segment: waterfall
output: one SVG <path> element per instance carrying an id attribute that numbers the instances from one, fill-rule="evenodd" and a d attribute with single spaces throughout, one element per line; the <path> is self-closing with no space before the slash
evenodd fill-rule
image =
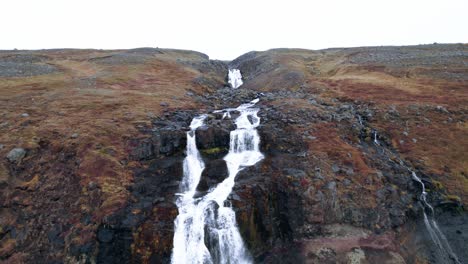
<path id="1" fill-rule="evenodd" d="M 432 206 L 427 202 L 426 198 L 427 194 L 424 183 L 422 181 L 416 174 L 414 171 L 411 171 L 413 179 L 418 182 L 421 186 L 422 190 L 420 197 L 420 199 L 423 205 L 423 211 L 424 223 L 431 239 L 437 247 L 439 252 L 440 256 L 447 256 L 452 259 L 453 259 L 456 264 L 461 264 L 457 257 L 451 248 L 445 236 L 439 228 L 437 223 L 434 218 L 434 210 Z M 426 214 L 426 209 L 429 211 L 430 216 L 429 218 L 427 212 Z"/>
<path id="2" fill-rule="evenodd" d="M 419 183 L 422 189 L 421 194 L 419 198 L 422 204 L 423 218 L 425 226 L 428 232 L 431 239 L 436 246 L 440 257 L 451 259 L 457 264 L 461 264 L 456 255 L 453 251 L 446 237 L 440 229 L 435 219 L 434 209 L 427 200 L 427 194 L 425 186 L 422 180 L 417 175 L 414 171 L 411 170 L 409 166 L 405 165 L 404 161 L 399 158 L 399 164 L 407 169 L 412 175 L 412 179 Z M 377 130 L 374 130 L 374 142 L 377 146 L 381 146 L 377 138 Z M 385 153 L 386 150 L 383 146 L 382 149 Z"/>
<path id="3" fill-rule="evenodd" d="M 236 69 L 230 69 L 228 73 L 228 82 L 231 86 L 232 88 L 236 89 L 240 87 L 243 84 L 242 77 L 240 70 Z"/>
<path id="4" fill-rule="evenodd" d="M 230 112 L 236 111 L 241 114 L 235 119 L 236 129 L 230 132 L 230 141 L 229 152 L 224 158 L 228 168 L 228 177 L 216 186 L 210 189 L 204 197 L 193 198 L 203 170 L 204 165 L 196 145 L 195 130 L 204 124 L 205 116 L 200 116 L 193 119 L 190 126 L 191 130 L 187 134 L 187 155 L 184 161 L 184 174 L 181 186 L 181 192 L 176 202 L 179 210 L 179 214 L 175 221 L 174 246 L 171 259 L 173 264 L 192 263 L 202 264 L 213 263 L 240 264 L 253 262 L 247 250 L 237 227 L 235 213 L 226 201 L 234 186 L 236 174 L 244 168 L 253 165 L 264 158 L 259 149 L 260 138 L 256 129 L 260 123 L 260 119 L 257 114 L 260 109 L 252 107 L 259 101 L 257 99 L 238 107 L 215 111 L 224 113 L 223 117 L 230 117 Z"/>
<path id="5" fill-rule="evenodd" d="M 186 157 L 183 163 L 183 177 L 180 188 L 182 192 L 176 202 L 177 206 L 179 210 L 179 214 L 174 222 L 175 226 L 175 231 L 173 241 L 174 246 L 172 254 L 172 263 L 207 263 L 210 259 L 210 253 L 204 243 L 204 222 L 202 216 L 197 210 L 196 201 L 193 197 L 196 191 L 197 186 L 204 168 L 204 164 L 196 145 L 196 129 L 204 124 L 206 116 L 202 115 L 194 118 L 191 122 L 190 129 L 187 133 L 187 144 Z"/>
<path id="6" fill-rule="evenodd" d="M 375 129 L 374 134 L 374 142 L 376 145 L 380 145 L 378 140 L 377 137 L 377 132 Z"/>

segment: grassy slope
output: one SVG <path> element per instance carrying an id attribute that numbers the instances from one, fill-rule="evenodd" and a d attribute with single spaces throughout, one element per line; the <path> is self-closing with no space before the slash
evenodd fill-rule
<path id="1" fill-rule="evenodd" d="M 389 47 L 338 49 L 314 51 L 295 49 L 280 49 L 257 53 L 257 58 L 268 58 L 263 60 L 265 65 L 278 65 L 274 70 L 258 76 L 245 85 L 265 91 L 290 90 L 303 90 L 315 94 L 322 100 L 329 101 L 333 106 L 333 98 L 368 105 L 376 114 L 369 120 L 371 125 L 386 137 L 391 138 L 391 144 L 406 160 L 411 161 L 414 166 L 441 183 L 437 186 L 443 188 L 450 194 L 460 197 L 464 203 L 468 202 L 468 127 L 466 123 L 468 99 L 468 44 L 456 45 L 433 45 L 406 47 Z M 293 104 L 282 100 L 274 104 L 305 110 L 310 105 L 306 100 L 297 99 Z M 324 146 L 324 152 L 335 155 L 329 146 Z M 302 77 L 300 81 L 286 78 L 287 75 Z M 346 149 L 346 143 L 340 140 L 342 147 Z"/>

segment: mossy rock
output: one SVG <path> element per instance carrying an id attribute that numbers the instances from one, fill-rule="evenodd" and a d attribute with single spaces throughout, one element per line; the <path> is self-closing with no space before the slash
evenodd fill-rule
<path id="1" fill-rule="evenodd" d="M 220 157 L 227 154 L 228 153 L 228 149 L 223 147 L 213 147 L 215 148 L 204 149 L 200 150 L 201 153 L 206 156 L 211 157 L 219 158 Z"/>
<path id="2" fill-rule="evenodd" d="M 444 188 L 443 184 L 439 181 L 435 180 L 431 180 L 432 183 L 435 188 L 435 189 L 440 190 Z"/>
<path id="3" fill-rule="evenodd" d="M 446 194 L 445 199 L 448 200 L 458 203 L 461 203 L 461 198 L 459 196 L 455 195 L 447 195 Z"/>

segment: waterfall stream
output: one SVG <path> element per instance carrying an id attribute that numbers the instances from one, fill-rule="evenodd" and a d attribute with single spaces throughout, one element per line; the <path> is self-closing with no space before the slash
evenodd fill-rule
<path id="1" fill-rule="evenodd" d="M 240 70 L 236 69 L 230 69 L 228 75 L 228 82 L 231 86 L 232 88 L 236 89 L 240 87 L 243 84 L 242 77 Z"/>
<path id="2" fill-rule="evenodd" d="M 376 145 L 380 145 L 378 140 L 377 137 L 377 131 L 374 131 L 374 142 Z"/>
<path id="3" fill-rule="evenodd" d="M 433 207 L 427 201 L 427 194 L 426 190 L 425 185 L 415 172 L 411 170 L 409 166 L 405 165 L 404 161 L 399 158 L 399 163 L 403 166 L 411 173 L 412 179 L 419 183 L 421 186 L 421 194 L 419 198 L 422 204 L 423 218 L 425 226 L 433 243 L 436 245 L 439 256 L 446 259 L 451 259 L 457 264 L 461 264 L 456 255 L 453 251 L 446 237 L 440 229 L 435 219 Z M 382 148 L 383 152 L 387 150 L 382 146 L 380 144 L 377 138 L 377 132 L 378 131 L 374 130 L 374 144 Z"/>
<path id="4" fill-rule="evenodd" d="M 256 129 L 260 123 L 260 119 L 257 114 L 260 109 L 252 107 L 259 101 L 257 99 L 238 107 L 215 111 L 224 113 L 223 118 L 230 117 L 230 113 L 235 111 L 241 113 L 235 120 L 236 129 L 230 132 L 230 144 L 228 154 L 224 157 L 228 170 L 228 177 L 216 186 L 210 189 L 207 194 L 201 197 L 193 198 L 204 168 L 204 164 L 196 145 L 196 129 L 204 125 L 205 115 L 196 117 L 191 121 L 190 129 L 187 133 L 187 152 L 183 167 L 184 174 L 181 186 L 181 192 L 176 202 L 179 210 L 179 214 L 175 221 L 174 246 L 171 259 L 173 264 L 192 263 L 202 264 L 213 263 L 240 264 L 253 262 L 247 250 L 237 227 L 235 213 L 226 201 L 234 186 L 236 174 L 244 168 L 253 165 L 264 158 L 259 149 L 260 138 Z"/>
<path id="5" fill-rule="evenodd" d="M 405 164 L 402 160 L 398 158 L 399 164 L 407 169 L 411 174 L 412 179 L 420 184 L 421 188 L 421 193 L 419 197 L 422 206 L 423 218 L 424 223 L 430 238 L 436 246 L 438 255 L 443 258 L 445 263 L 450 259 L 457 264 L 461 264 L 456 255 L 453 251 L 446 237 L 440 229 L 435 219 L 434 209 L 427 200 L 427 194 L 425 186 L 423 182 L 411 168 Z M 382 150 L 382 153 L 388 152 L 392 153 L 381 144 L 378 139 L 378 133 L 376 129 L 372 131 L 373 138 L 373 142 L 377 148 Z M 362 118 L 358 113 L 357 118 L 360 126 L 363 127 L 364 125 Z"/>
<path id="6" fill-rule="evenodd" d="M 427 230 L 431 239 L 437 247 L 439 252 L 440 256 L 445 256 L 453 260 L 456 264 L 461 264 L 457 257 L 453 251 L 447 239 L 438 226 L 437 222 L 435 221 L 434 214 L 434 210 L 432 206 L 427 202 L 426 198 L 427 194 L 424 183 L 422 181 L 415 172 L 407 168 L 412 174 L 412 178 L 419 183 L 420 183 L 422 190 L 420 197 L 420 201 L 422 202 L 423 206 L 423 211 L 424 223 Z M 429 212 L 429 217 L 426 211 L 427 209 Z"/>

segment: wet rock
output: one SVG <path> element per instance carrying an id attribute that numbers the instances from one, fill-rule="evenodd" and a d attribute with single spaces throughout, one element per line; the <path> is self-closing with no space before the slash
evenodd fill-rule
<path id="1" fill-rule="evenodd" d="M 10 162 L 14 162 L 19 163 L 26 155 L 26 150 L 22 148 L 14 148 L 8 153 L 6 157 Z"/>
<path id="2" fill-rule="evenodd" d="M 225 161 L 221 159 L 216 159 L 218 160 L 214 160 L 206 162 L 204 171 L 202 173 L 201 179 L 199 184 L 196 189 L 203 192 L 223 181 L 224 179 L 228 177 L 228 169 Z"/>
<path id="3" fill-rule="evenodd" d="M 231 199 L 235 201 L 242 201 L 242 200 L 235 192 L 231 192 L 230 196 L 230 200 Z"/>
<path id="4" fill-rule="evenodd" d="M 163 197 L 159 197 L 157 198 L 156 198 L 153 200 L 153 204 L 156 204 L 164 202 L 166 199 Z"/>
<path id="5" fill-rule="evenodd" d="M 219 127 L 215 127 L 209 126 L 211 127 L 202 127 L 196 130 L 196 139 L 197 147 L 201 150 L 203 154 L 207 154 L 218 158 L 227 154 L 227 150 L 229 149 L 230 135 L 230 130 L 223 128 Z"/>

